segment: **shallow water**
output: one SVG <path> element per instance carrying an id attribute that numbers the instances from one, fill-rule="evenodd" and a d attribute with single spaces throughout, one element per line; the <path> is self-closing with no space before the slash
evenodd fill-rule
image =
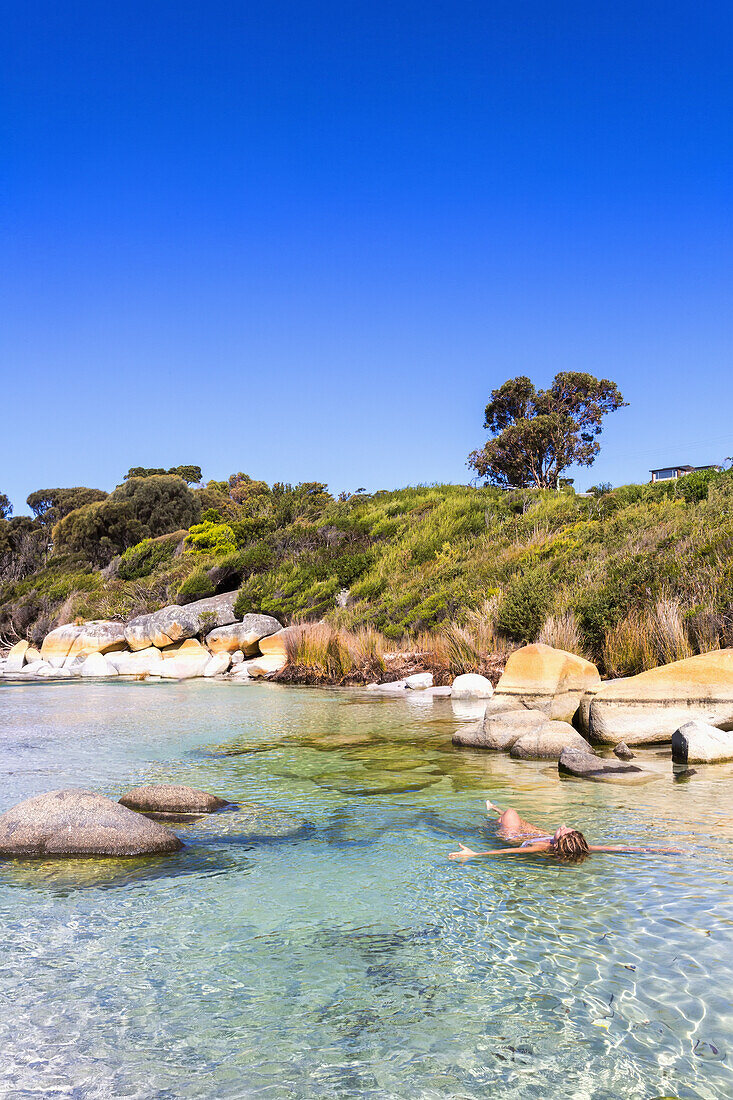
<path id="1" fill-rule="evenodd" d="M 306 1098 L 323 1097 L 477 1098 L 715 1098 L 733 1095 L 733 766 L 702 768 L 687 782 L 674 782 L 669 759 L 652 749 L 643 755 L 659 776 L 644 786 L 622 787 L 559 779 L 554 765 L 513 762 L 507 756 L 451 749 L 450 736 L 459 721 L 449 701 L 374 699 L 363 693 L 200 682 L 174 684 L 41 684 L 0 686 L 0 812 L 25 797 L 62 786 L 88 787 L 115 796 L 140 781 L 177 781 L 302 817 L 307 824 L 293 836 L 253 836 L 251 814 L 229 811 L 176 829 L 188 844 L 178 855 L 147 860 L 0 863 L 0 1094 L 4 1097 Z M 660 857 L 596 855 L 580 866 L 562 867 L 540 857 L 460 865 L 445 859 L 458 840 L 488 848 L 497 845 L 483 811 L 484 798 L 513 806 L 548 831 L 562 821 L 576 824 L 594 841 L 678 845 L 684 855 Z"/>

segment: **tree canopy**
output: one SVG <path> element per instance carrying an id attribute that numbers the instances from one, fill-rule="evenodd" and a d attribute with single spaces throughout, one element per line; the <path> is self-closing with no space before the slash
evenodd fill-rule
<path id="1" fill-rule="evenodd" d="M 3 493 L 0 493 L 0 519 L 6 519 L 12 515 L 12 505 L 7 495 Z"/>
<path id="2" fill-rule="evenodd" d="M 146 478 L 154 476 L 161 476 L 166 475 L 179 477 L 188 484 L 198 484 L 202 479 L 202 472 L 200 466 L 192 465 L 183 465 L 167 469 L 161 468 L 151 468 L 135 467 L 129 469 L 123 480 L 127 481 L 134 478 Z"/>
<path id="3" fill-rule="evenodd" d="M 200 518 L 200 502 L 181 477 L 164 474 L 129 479 L 119 486 L 104 500 L 88 504 L 70 513 L 59 521 L 53 529 L 54 547 L 82 553 L 92 563 L 105 564 L 116 554 L 146 538 L 151 538 L 189 527 Z"/>
<path id="4" fill-rule="evenodd" d="M 36 490 L 29 495 L 26 502 L 36 518 L 46 526 L 52 526 L 69 513 L 85 505 L 106 499 L 108 494 L 101 490 L 84 487 L 71 487 L 67 488 L 53 488 Z"/>
<path id="5" fill-rule="evenodd" d="M 527 376 L 519 376 L 506 382 L 493 392 L 485 410 L 484 427 L 494 435 L 483 447 L 471 453 L 467 464 L 490 483 L 502 487 L 558 488 L 561 474 L 571 465 L 591 466 L 600 450 L 599 440 L 604 416 L 626 404 L 616 384 L 606 379 L 598 379 L 589 373 L 569 371 L 558 373 L 549 389 L 538 391 Z"/>

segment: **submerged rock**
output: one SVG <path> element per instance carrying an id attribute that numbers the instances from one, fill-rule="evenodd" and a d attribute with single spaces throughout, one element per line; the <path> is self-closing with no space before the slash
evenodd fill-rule
<path id="1" fill-rule="evenodd" d="M 168 829 L 99 794 L 86 790 L 66 789 L 53 791 L 27 799 L 0 815 L 0 856 L 11 857 L 82 856 L 137 856 L 178 851 L 183 845 L 178 837 Z"/>
<path id="2" fill-rule="evenodd" d="M 308 822 L 301 816 L 254 803 L 243 803 L 232 810 L 213 818 L 199 817 L 192 827 L 192 835 L 205 837 L 207 841 L 220 840 L 224 843 L 235 840 L 275 840 L 296 837 L 309 827 Z"/>
<path id="3" fill-rule="evenodd" d="M 453 735 L 453 744 L 499 751 L 508 751 L 524 735 L 531 733 L 548 724 L 546 716 L 539 711 L 523 709 L 513 709 L 505 712 L 488 713 L 479 721 L 459 728 Z"/>
<path id="4" fill-rule="evenodd" d="M 596 781 L 605 781 L 653 778 L 653 775 L 636 765 L 615 760 L 600 758 L 592 752 L 582 751 L 572 747 L 568 747 L 561 752 L 558 763 L 558 770 L 560 774 Z"/>
<path id="5" fill-rule="evenodd" d="M 410 772 L 401 774 L 393 772 L 360 774 L 356 772 L 343 774 L 335 773 L 327 773 L 313 777 L 313 782 L 323 789 L 337 791 L 343 794 L 365 797 L 383 795 L 401 794 L 420 791 L 442 780 L 442 775 Z"/>
<path id="6" fill-rule="evenodd" d="M 232 821 L 232 830 L 236 830 L 237 834 L 252 838 L 274 839 L 295 836 L 307 827 L 307 822 L 303 817 L 256 804 L 242 804 L 236 813 L 231 815 Z"/>
<path id="7" fill-rule="evenodd" d="M 687 767 L 677 767 L 673 765 L 673 778 L 675 782 L 686 782 L 694 776 L 698 774 L 696 769 Z"/>
<path id="8" fill-rule="evenodd" d="M 544 759 L 557 760 L 566 749 L 573 749 L 594 755 L 590 744 L 571 726 L 567 722 L 550 721 L 524 734 L 515 741 L 510 750 L 511 757 L 522 759 Z"/>
<path id="9" fill-rule="evenodd" d="M 162 813 L 211 813 L 228 805 L 228 801 L 205 791 L 181 785 L 162 784 L 141 785 L 125 793 L 119 800 L 118 804 L 143 813 L 149 812 Z"/>

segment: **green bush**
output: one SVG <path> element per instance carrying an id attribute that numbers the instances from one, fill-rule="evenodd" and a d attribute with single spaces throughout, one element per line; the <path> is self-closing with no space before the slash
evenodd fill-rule
<path id="1" fill-rule="evenodd" d="M 537 637 L 544 622 L 552 607 L 552 594 L 550 582 L 547 574 L 538 570 L 534 570 L 516 576 L 509 584 L 499 607 L 497 622 L 498 629 L 510 639 L 523 644 L 533 642 Z"/>
<path id="2" fill-rule="evenodd" d="M 107 564 L 113 556 L 143 540 L 187 528 L 199 518 L 199 503 L 183 480 L 176 476 L 156 475 L 143 478 L 132 478 L 116 488 L 106 499 L 86 504 L 70 512 L 54 526 L 52 535 L 55 551 L 82 552 L 90 563 L 101 565 Z"/>
<path id="3" fill-rule="evenodd" d="M 205 570 L 199 569 L 189 575 L 179 588 L 176 595 L 177 603 L 185 604 L 215 595 L 215 587 Z"/>
<path id="4" fill-rule="evenodd" d="M 248 576 L 266 571 L 271 568 L 275 560 L 273 551 L 267 543 L 261 541 L 243 550 L 238 556 L 238 560 L 241 567 L 243 576 Z"/>
<path id="5" fill-rule="evenodd" d="M 246 518 L 230 522 L 230 526 L 232 530 L 238 547 L 244 547 L 255 539 L 259 539 L 275 526 L 272 519 L 268 517 Z"/>
<path id="6" fill-rule="evenodd" d="M 216 555 L 229 554 L 236 550 L 235 538 L 231 527 L 227 524 L 205 521 L 191 527 L 185 541 L 185 548 L 187 552 L 205 553 Z"/>
<path id="7" fill-rule="evenodd" d="M 676 487 L 677 493 L 688 503 L 694 503 L 707 500 L 711 483 L 720 477 L 718 471 L 711 469 L 693 471 L 678 480 Z"/>
<path id="8" fill-rule="evenodd" d="M 160 565 L 172 559 L 178 539 L 145 539 L 123 552 L 117 567 L 117 576 L 124 580 L 135 580 L 153 573 Z"/>

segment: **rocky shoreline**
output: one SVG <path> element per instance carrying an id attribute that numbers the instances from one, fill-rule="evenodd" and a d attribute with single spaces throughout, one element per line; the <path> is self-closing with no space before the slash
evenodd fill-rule
<path id="1" fill-rule="evenodd" d="M 458 747 L 509 752 L 514 759 L 565 760 L 564 774 L 589 775 L 600 770 L 591 763 L 569 760 L 568 753 L 597 755 L 594 746 L 630 746 L 670 743 L 675 761 L 683 764 L 733 760 L 733 649 L 714 650 L 626 678 L 602 681 L 596 665 L 577 655 L 538 642 L 513 651 L 499 675 L 463 674 L 449 682 L 420 665 L 418 654 L 393 654 L 378 682 L 355 677 L 351 680 L 375 696 L 394 698 L 418 691 L 424 698 L 466 698 L 483 701 L 477 720 L 454 731 L 453 742 Z M 234 613 L 234 591 L 183 606 L 172 605 L 123 623 L 103 620 L 59 626 L 47 635 L 39 650 L 19 640 L 0 660 L 0 677 L 9 680 L 95 679 L 182 680 L 198 678 L 246 682 L 266 678 L 285 683 L 308 683 L 308 671 L 289 660 L 289 642 L 296 627 L 285 628 L 272 616 L 251 613 L 238 620 Z"/>
<path id="2" fill-rule="evenodd" d="M 126 623 L 103 620 L 59 626 L 46 635 L 39 651 L 24 641 L 18 641 L 0 661 L 0 676 L 7 679 L 36 680 L 79 678 L 108 679 L 112 678 L 181 680 L 201 677 L 238 679 L 244 681 L 266 677 L 282 669 L 287 662 L 286 633 L 278 619 L 265 615 L 246 615 L 239 621 L 233 611 L 237 593 L 231 592 L 182 606 L 170 605 L 156 612 L 136 617 Z"/>
<path id="3" fill-rule="evenodd" d="M 478 719 L 454 732 L 453 744 L 465 748 L 507 752 L 515 759 L 557 761 L 561 774 L 595 780 L 648 778 L 650 774 L 637 764 L 628 763 L 635 756 L 630 747 L 669 745 L 671 761 L 676 765 L 733 762 L 733 649 L 717 650 L 669 664 L 631 677 L 603 682 L 595 666 L 581 657 L 539 643 L 521 648 L 510 655 L 504 672 Z M 600 754 L 611 747 L 617 759 L 610 761 Z"/>

